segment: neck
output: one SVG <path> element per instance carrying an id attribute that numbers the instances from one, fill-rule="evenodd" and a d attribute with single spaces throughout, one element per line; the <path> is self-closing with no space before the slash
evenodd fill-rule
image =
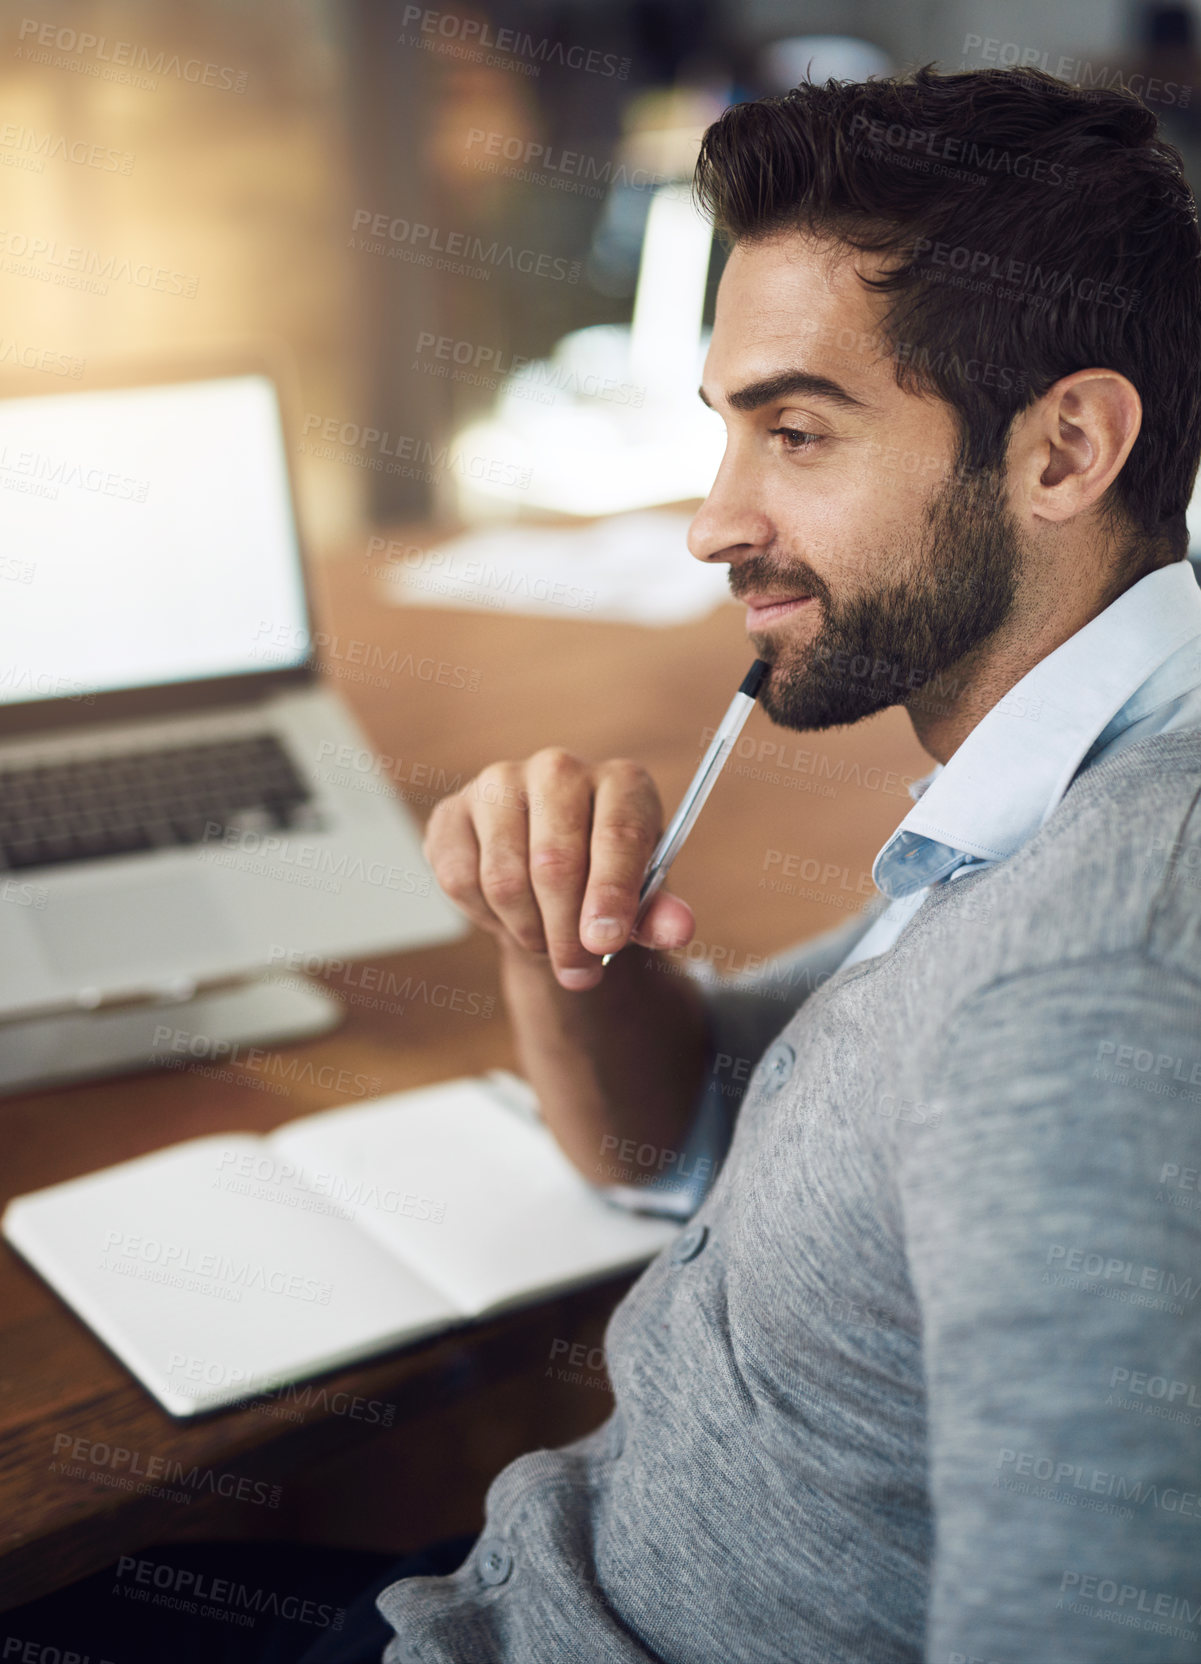
<path id="1" fill-rule="evenodd" d="M 1037 589 L 1032 585 L 1022 587 L 1005 622 L 991 635 L 905 702 L 915 734 L 924 751 L 936 762 L 946 763 L 979 722 L 1032 668 L 1104 610 L 1129 583 L 1124 583 L 1115 591 L 1086 582 L 1078 575 L 1074 583 L 1065 584 L 1062 567 Z"/>

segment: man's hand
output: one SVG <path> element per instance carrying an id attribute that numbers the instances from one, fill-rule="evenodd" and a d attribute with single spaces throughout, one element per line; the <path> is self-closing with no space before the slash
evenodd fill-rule
<path id="1" fill-rule="evenodd" d="M 496 936 L 504 948 L 546 958 L 560 986 L 573 990 L 593 989 L 603 978 L 599 957 L 633 940 L 647 947 L 674 948 L 687 944 L 696 928 L 692 910 L 681 900 L 660 890 L 635 936 L 632 932 L 644 870 L 663 827 L 659 795 L 646 769 L 620 758 L 591 765 L 554 746 L 521 762 L 494 762 L 459 791 L 437 803 L 427 825 L 423 849 L 441 889 L 476 925 Z"/>

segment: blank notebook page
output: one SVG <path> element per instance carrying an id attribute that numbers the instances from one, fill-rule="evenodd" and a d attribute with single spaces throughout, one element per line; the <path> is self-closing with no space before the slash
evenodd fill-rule
<path id="1" fill-rule="evenodd" d="M 230 1384 L 233 1399 L 239 1382 L 283 1381 L 363 1355 L 364 1349 L 443 1329 L 459 1317 L 449 1301 L 351 1221 L 231 1194 L 216 1182 L 230 1166 L 230 1154 L 262 1155 L 262 1140 L 222 1135 L 187 1142 L 9 1204 L 4 1233 L 133 1371 L 178 1415 L 197 1409 L 193 1379 Z"/>
<path id="2" fill-rule="evenodd" d="M 358 1225 L 467 1313 L 473 1315 L 645 1261 L 678 1233 L 675 1223 L 634 1217 L 604 1202 L 566 1159 L 544 1126 L 529 1123 L 478 1081 L 460 1080 L 378 1101 L 358 1109 L 342 1109 L 304 1118 L 269 1136 L 268 1146 L 314 1171 L 339 1177 L 338 1195 L 366 1197 L 354 1214 Z M 441 1218 L 419 1217 L 414 1197 L 434 1205 Z M 383 1192 L 384 1185 L 401 1192 L 401 1202 Z"/>

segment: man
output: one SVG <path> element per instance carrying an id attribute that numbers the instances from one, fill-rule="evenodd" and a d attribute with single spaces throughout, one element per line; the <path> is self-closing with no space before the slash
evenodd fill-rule
<path id="1" fill-rule="evenodd" d="M 591 764 L 554 749 L 483 771 L 494 791 L 464 791 L 434 811 L 426 847 L 442 887 L 497 941 L 524 1068 L 565 1151 L 591 1177 L 614 1136 L 726 1159 L 688 1227 L 620 1303 L 606 1334 L 615 1413 L 589 1438 L 518 1459 L 493 1482 L 482 1539 L 453 1577 L 398 1581 L 378 1602 L 398 1636 L 385 1658 L 934 1664 L 1197 1658 L 1196 1536 L 1201 1517 L 1201 1342 L 1194 1319 L 1201 1270 L 1201 594 L 1186 560 L 1185 512 L 1201 453 L 1201 248 L 1191 196 L 1150 115 L 1125 92 L 1073 92 L 1043 75 L 921 73 L 902 81 L 818 87 L 727 111 L 707 134 L 697 174 L 701 196 L 731 240 L 701 394 L 726 420 L 726 458 L 689 535 L 695 558 L 725 563 L 755 651 L 772 665 L 762 704 L 786 728 L 828 728 L 899 702 L 937 765 L 873 869 L 882 897 L 859 918 L 734 987 L 659 976 L 629 943 L 640 878 L 662 818 L 652 781 L 628 761 Z M 687 942 L 694 922 L 684 900 L 661 893 L 636 940 L 662 948 Z M 761 1060 L 739 1106 L 733 1060 Z"/>
<path id="2" fill-rule="evenodd" d="M 629 761 L 586 762 L 554 749 L 492 768 L 432 814 L 426 848 L 442 886 L 497 943 L 523 1064 L 562 1147 L 589 1178 L 626 1135 L 693 1158 L 673 1165 L 717 1180 L 673 1199 L 693 1217 L 613 1313 L 605 1346 L 617 1407 L 601 1429 L 563 1449 L 523 1455 L 493 1482 L 481 1538 L 377 1574 L 339 1636 L 322 1637 L 306 1660 L 379 1656 L 362 1616 L 376 1590 L 397 1660 L 707 1664 L 1164 1664 L 1198 1657 L 1197 1529 L 1201 1518 L 1201 1337 L 1193 1320 L 1201 1263 L 1201 595 L 1186 559 L 1185 511 L 1201 455 L 1201 246 L 1192 199 L 1151 115 L 1124 91 L 1076 92 L 1036 72 L 920 73 L 902 80 L 814 87 L 728 110 L 707 134 L 697 174 L 701 196 L 732 241 L 701 391 L 729 430 L 722 470 L 689 535 L 695 558 L 725 563 L 755 651 L 772 666 L 761 701 L 781 726 L 826 729 L 902 703 L 935 767 L 873 867 L 880 893 L 861 916 L 732 984 L 656 975 L 653 956 L 629 947 L 641 875 L 662 823 L 654 784 Z M 685 901 L 661 892 L 635 939 L 643 947 L 683 946 L 694 925 Z"/>

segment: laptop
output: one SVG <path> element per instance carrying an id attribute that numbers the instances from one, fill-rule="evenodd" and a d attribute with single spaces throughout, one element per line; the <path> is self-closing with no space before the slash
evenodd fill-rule
<path id="1" fill-rule="evenodd" d="M 383 953 L 458 938 L 467 924 L 433 884 L 414 821 L 371 762 L 370 747 L 342 700 L 319 676 L 277 377 L 265 363 L 248 359 L 214 368 L 89 376 L 87 385 L 32 376 L 0 399 L 0 1019 L 106 1008 L 123 1002 L 175 998 L 277 965 Z"/>

